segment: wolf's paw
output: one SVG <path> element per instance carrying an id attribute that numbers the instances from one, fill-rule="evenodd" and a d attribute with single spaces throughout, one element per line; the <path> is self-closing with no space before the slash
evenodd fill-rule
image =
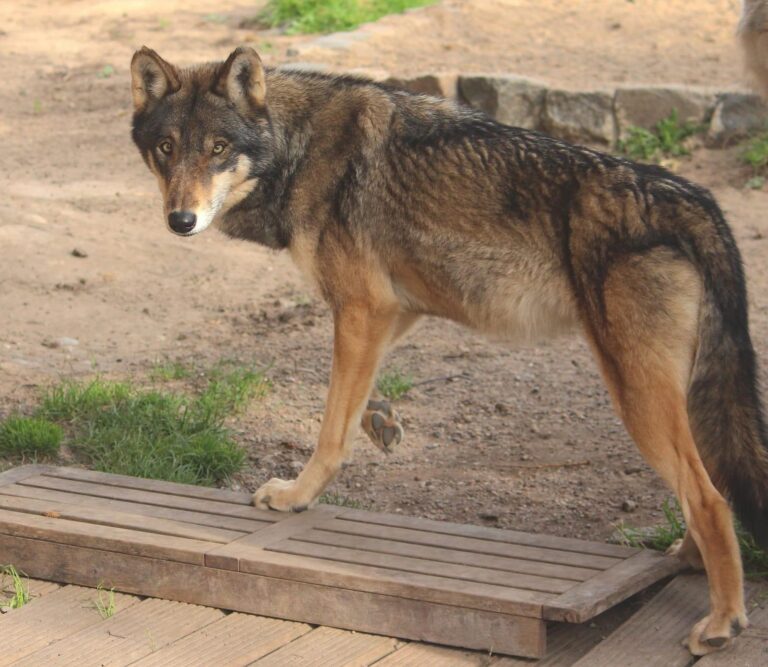
<path id="1" fill-rule="evenodd" d="M 735 613 L 710 614 L 697 623 L 693 628 L 685 644 L 693 655 L 700 656 L 720 650 L 726 647 L 749 625 L 746 615 L 743 611 Z"/>
<path id="2" fill-rule="evenodd" d="M 695 570 L 704 570 L 704 565 L 702 557 L 697 546 L 688 533 L 685 538 L 675 540 L 665 552 L 669 556 L 674 556 L 688 565 Z"/>
<path id="3" fill-rule="evenodd" d="M 367 407 L 361 421 L 361 426 L 373 443 L 386 454 L 391 453 L 401 442 L 404 436 L 404 431 L 400 422 L 400 418 L 388 402 L 384 401 L 369 400 Z"/>
<path id="4" fill-rule="evenodd" d="M 314 503 L 314 499 L 304 498 L 299 486 L 295 480 L 290 481 L 273 478 L 259 488 L 253 496 L 253 505 L 260 509 L 269 509 L 286 512 L 301 512 L 307 509 Z"/>

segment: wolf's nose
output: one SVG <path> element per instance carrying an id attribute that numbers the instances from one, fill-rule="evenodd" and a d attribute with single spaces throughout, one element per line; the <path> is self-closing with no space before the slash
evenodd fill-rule
<path id="1" fill-rule="evenodd" d="M 196 214 L 189 211 L 175 211 L 170 213 L 168 217 L 169 225 L 172 231 L 178 234 L 187 234 L 195 227 L 196 221 Z"/>

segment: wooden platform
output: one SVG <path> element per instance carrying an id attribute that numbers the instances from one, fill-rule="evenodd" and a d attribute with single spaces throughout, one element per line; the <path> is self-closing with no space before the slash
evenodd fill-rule
<path id="1" fill-rule="evenodd" d="M 85 586 L 106 585 L 119 591 L 333 627 L 520 656 L 540 657 L 546 654 L 547 621 L 583 622 L 654 582 L 678 571 L 678 562 L 654 553 L 593 542 L 386 515 L 325 505 L 295 516 L 263 511 L 252 508 L 248 494 L 111 475 L 70 468 L 26 466 L 0 474 L 0 562 L 12 563 L 34 577 Z"/>

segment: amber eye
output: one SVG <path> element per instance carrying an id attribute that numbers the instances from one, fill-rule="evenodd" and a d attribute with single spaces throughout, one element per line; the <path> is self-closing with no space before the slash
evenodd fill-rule
<path id="1" fill-rule="evenodd" d="M 158 149 L 165 155 L 171 155 L 173 147 L 171 142 L 168 140 L 164 140 L 158 145 Z"/>
<path id="2" fill-rule="evenodd" d="M 222 141 L 219 141 L 214 144 L 213 149 L 212 151 L 214 155 L 218 155 L 222 153 L 226 147 L 226 143 Z"/>

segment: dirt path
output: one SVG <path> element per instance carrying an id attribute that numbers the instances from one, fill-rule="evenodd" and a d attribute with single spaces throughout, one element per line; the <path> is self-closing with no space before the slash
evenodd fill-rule
<path id="1" fill-rule="evenodd" d="M 252 2 L 205 2 L 139 2 L 31 2 L 0 7 L 0 140 L 0 414 L 32 405 L 38 387 L 61 377 L 83 377 L 93 373 L 142 379 L 155 360 L 167 357 L 204 365 L 225 356 L 273 365 L 274 392 L 234 424 L 252 457 L 239 483 L 253 487 L 273 475 L 292 476 L 308 456 L 318 431 L 329 367 L 331 328 L 326 308 L 307 292 L 287 257 L 208 233 L 189 241 L 165 232 L 156 185 L 129 141 L 130 102 L 127 66 L 134 47 L 146 42 L 171 60 L 190 62 L 223 57 L 239 42 L 253 43 L 270 63 L 317 59 L 340 66 L 375 66 L 397 71 L 413 69 L 510 70 L 575 86 L 620 80 L 671 81 L 738 87 L 741 75 L 731 41 L 736 2 L 697 0 L 686 3 L 686 31 L 679 30 L 683 10 L 658 0 L 561 2 L 447 2 L 424 11 L 387 19 L 369 40 L 352 44 L 347 51 L 307 49 L 312 39 L 239 29 L 239 21 L 255 13 Z M 532 349 L 511 350 L 441 322 L 426 322 L 387 361 L 420 381 L 462 375 L 421 385 L 399 403 L 407 425 L 407 442 L 397 455 L 384 459 L 363 440 L 333 490 L 378 509 L 563 534 L 604 537 L 620 517 L 641 524 L 655 519 L 666 492 L 637 454 L 614 415 L 584 344 L 568 340 Z M 746 177 L 731 153 L 702 151 L 679 167 L 684 173 L 713 188 L 726 209 L 744 253 L 750 281 L 755 340 L 764 368 L 768 352 L 768 278 L 765 267 L 768 195 L 740 189 Z M 625 499 L 638 503 L 634 516 L 619 511 Z"/>

